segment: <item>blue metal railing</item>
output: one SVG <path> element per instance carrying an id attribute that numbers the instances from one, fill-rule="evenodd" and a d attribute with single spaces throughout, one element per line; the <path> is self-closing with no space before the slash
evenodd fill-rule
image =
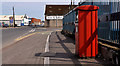
<path id="1" fill-rule="evenodd" d="M 99 20 L 98 27 L 98 37 L 102 39 L 107 40 L 116 44 L 119 44 L 120 42 L 120 40 L 119 35 L 120 37 L 119 33 L 120 34 L 119 30 L 120 24 L 120 7 L 119 9 L 120 3 L 118 2 L 109 2 L 109 3 L 108 7 L 104 6 L 105 7 L 110 9 L 107 11 L 106 12 L 106 14 L 104 10 L 107 10 L 104 8 L 103 9 L 100 5 L 100 9 L 98 15 L 99 17 L 98 22 Z"/>
<path id="2" fill-rule="evenodd" d="M 120 25 L 120 12 L 115 12 L 117 13 L 108 14 L 110 15 L 104 15 L 100 17 L 102 17 L 107 20 L 103 20 L 102 22 L 99 22 L 99 30 L 98 28 L 99 32 L 99 38 L 111 41 L 112 42 L 118 44 L 120 43 L 120 36 L 119 38 L 120 34 L 120 29 L 119 31 Z M 104 17 L 107 16 L 106 18 Z"/>

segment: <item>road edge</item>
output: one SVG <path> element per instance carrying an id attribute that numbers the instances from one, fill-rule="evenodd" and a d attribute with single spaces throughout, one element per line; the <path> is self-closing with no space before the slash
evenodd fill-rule
<path id="1" fill-rule="evenodd" d="M 47 38 L 45 48 L 45 53 L 48 52 L 49 52 L 49 40 L 51 35 L 53 31 L 47 36 Z M 44 66 L 49 66 L 50 62 L 50 58 L 48 57 L 44 57 Z"/>

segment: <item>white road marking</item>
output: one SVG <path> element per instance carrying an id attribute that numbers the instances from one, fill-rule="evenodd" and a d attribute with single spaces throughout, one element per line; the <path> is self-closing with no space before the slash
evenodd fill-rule
<path id="1" fill-rule="evenodd" d="M 49 52 L 49 43 L 50 35 L 53 33 L 51 32 L 48 36 L 46 41 L 45 52 Z M 44 66 L 49 66 L 50 62 L 49 57 L 44 57 Z"/>
<path id="2" fill-rule="evenodd" d="M 44 34 L 43 32 L 42 34 Z"/>
<path id="3" fill-rule="evenodd" d="M 35 30 L 34 28 L 32 32 L 35 32 Z"/>
<path id="4" fill-rule="evenodd" d="M 28 32 L 35 32 L 35 29 L 33 29 Z"/>
<path id="5" fill-rule="evenodd" d="M 33 29 L 29 31 L 30 33 Z"/>
<path id="6" fill-rule="evenodd" d="M 17 38 L 18 39 L 27 34 L 31 32 L 35 32 L 35 29 L 31 29 L 31 30 L 25 33 Z"/>
<path id="7" fill-rule="evenodd" d="M 49 66 L 50 62 L 49 58 L 50 59 L 49 57 L 45 57 L 44 60 L 44 66 Z"/>

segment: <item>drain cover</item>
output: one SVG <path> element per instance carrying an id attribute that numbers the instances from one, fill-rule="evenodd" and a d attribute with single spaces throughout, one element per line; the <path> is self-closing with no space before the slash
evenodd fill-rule
<path id="1" fill-rule="evenodd" d="M 56 53 L 53 53 L 47 52 L 45 53 L 36 53 L 35 56 L 46 57 L 55 57 Z"/>

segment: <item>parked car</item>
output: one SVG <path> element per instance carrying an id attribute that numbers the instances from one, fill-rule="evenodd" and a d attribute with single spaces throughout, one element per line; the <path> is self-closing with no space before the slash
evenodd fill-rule
<path id="1" fill-rule="evenodd" d="M 10 26 L 8 24 L 4 24 L 3 27 L 7 27 L 6 28 Z"/>

